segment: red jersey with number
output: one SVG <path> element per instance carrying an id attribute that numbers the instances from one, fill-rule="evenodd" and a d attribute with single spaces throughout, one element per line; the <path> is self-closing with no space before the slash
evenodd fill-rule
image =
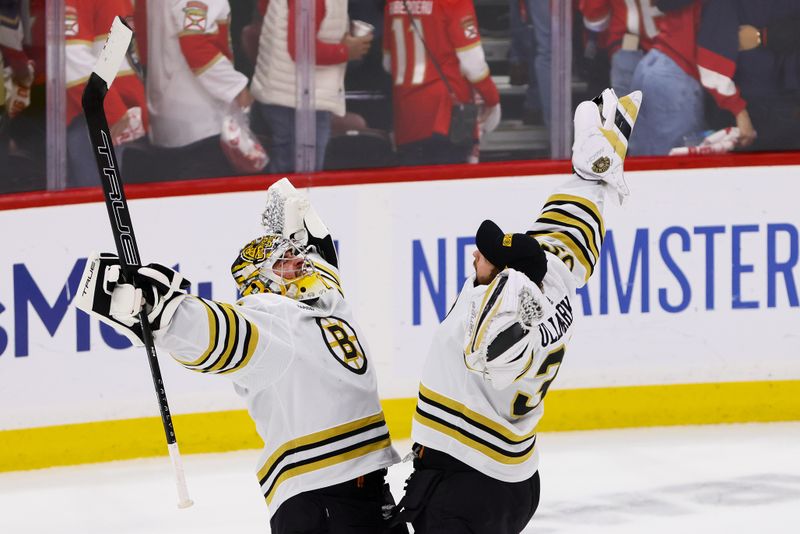
<path id="1" fill-rule="evenodd" d="M 479 93 L 487 106 L 499 103 L 499 95 L 486 67 L 485 73 L 470 80 L 463 75 L 459 54 L 469 53 L 473 47 L 482 47 L 472 0 L 391 0 L 386 3 L 383 48 L 391 59 L 391 73 L 393 84 L 395 141 L 401 145 L 428 138 L 435 134 L 448 135 L 453 99 L 430 57 L 433 56 L 459 102 L 473 102 L 475 90 Z"/>

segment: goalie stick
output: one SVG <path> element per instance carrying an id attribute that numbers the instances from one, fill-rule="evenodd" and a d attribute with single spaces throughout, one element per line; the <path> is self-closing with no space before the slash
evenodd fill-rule
<path id="1" fill-rule="evenodd" d="M 108 38 L 83 93 L 82 103 L 102 185 L 107 209 L 124 279 L 130 283 L 134 283 L 134 274 L 141 265 L 139 254 L 112 140 L 104 109 L 104 100 L 130 44 L 133 31 L 117 16 L 109 32 Z M 147 320 L 146 310 L 142 307 L 139 318 L 151 373 L 158 401 L 169 452 L 176 480 L 179 508 L 186 508 L 193 504 L 189 497 L 181 459 L 156 352 L 151 328 Z"/>

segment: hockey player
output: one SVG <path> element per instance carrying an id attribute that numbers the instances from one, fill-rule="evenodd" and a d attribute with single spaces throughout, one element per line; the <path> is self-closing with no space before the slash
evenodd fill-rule
<path id="1" fill-rule="evenodd" d="M 384 479 L 387 468 L 399 459 L 393 448 L 378 398 L 374 368 L 361 330 L 343 294 L 332 237 L 308 201 L 284 179 L 270 187 L 263 219 L 266 234 L 245 245 L 233 264 L 232 273 L 243 298 L 232 305 L 186 294 L 188 283 L 177 271 L 155 264 L 138 269 L 136 289 L 120 280 L 117 256 L 103 254 L 89 259 L 81 284 L 84 293 L 78 297 L 78 307 L 109 323 L 141 346 L 137 313 L 144 304 L 153 328 L 156 345 L 168 351 L 181 365 L 196 372 L 229 376 L 237 393 L 243 397 L 265 446 L 258 463 L 258 479 L 270 513 L 272 533 L 384 533 L 383 506 L 394 504 Z"/>
<path id="2" fill-rule="evenodd" d="M 539 217 L 527 233 L 503 233 L 495 223 L 485 220 L 476 232 L 475 273 L 466 282 L 453 307 L 436 331 L 423 372 L 413 424 L 414 471 L 408 481 L 404 498 L 399 502 L 397 520 L 411 522 L 417 534 L 468 532 L 492 534 L 520 533 L 532 517 L 539 503 L 538 450 L 536 446 L 536 427 L 543 414 L 543 400 L 557 373 L 573 331 L 575 289 L 585 283 L 593 272 L 604 236 L 603 206 L 606 193 L 629 194 L 622 174 L 628 139 L 641 103 L 640 91 L 618 99 L 612 89 L 606 89 L 598 99 L 581 103 L 575 112 L 574 175 L 547 200 Z"/>

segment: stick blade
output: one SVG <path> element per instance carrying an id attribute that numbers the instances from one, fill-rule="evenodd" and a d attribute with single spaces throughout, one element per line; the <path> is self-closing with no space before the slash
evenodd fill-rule
<path id="1" fill-rule="evenodd" d="M 114 20 L 110 29 L 107 39 L 93 70 L 97 75 L 105 81 L 106 85 L 110 88 L 118 72 L 130 44 L 133 34 L 131 29 L 118 15 Z"/>

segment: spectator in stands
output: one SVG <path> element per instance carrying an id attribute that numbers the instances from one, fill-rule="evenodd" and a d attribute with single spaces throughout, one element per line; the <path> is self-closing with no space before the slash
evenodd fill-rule
<path id="1" fill-rule="evenodd" d="M 709 0 L 704 8 L 698 40 L 698 64 L 701 82 L 714 97 L 719 107 L 732 115 L 740 131 L 739 146 L 759 150 L 800 149 L 800 34 L 796 31 L 800 20 L 800 3 L 795 0 Z"/>
<path id="2" fill-rule="evenodd" d="M 527 125 L 542 122 L 549 126 L 550 116 L 551 44 L 551 23 L 550 0 L 508 0 L 511 36 L 509 54 L 510 84 L 515 85 L 528 84 L 524 105 L 523 120 Z M 531 82 L 531 74 L 535 74 L 535 84 Z M 525 76 L 519 75 L 526 72 Z"/>
<path id="3" fill-rule="evenodd" d="M 664 14 L 654 20 L 658 31 L 653 40 L 652 48 L 636 66 L 631 82 L 631 90 L 642 90 L 647 97 L 641 108 L 636 134 L 631 140 L 629 148 L 631 155 L 667 155 L 672 147 L 684 145 L 684 138 L 701 130 L 704 124 L 703 113 L 703 90 L 700 84 L 696 61 L 696 35 L 699 24 L 702 0 L 655 0 L 656 7 Z"/>
<path id="4" fill-rule="evenodd" d="M 6 134 L 7 122 L 8 120 L 5 109 L 6 94 L 5 87 L 5 75 L 4 60 L 2 50 L 0 48 L 0 168 L 8 169 L 8 158 L 9 140 Z M 4 179 L 0 184 L 0 193 L 5 192 Z"/>
<path id="5" fill-rule="evenodd" d="M 270 158 L 268 171 L 274 173 L 294 172 L 295 166 L 296 52 L 295 13 L 297 2 L 290 0 L 260 0 L 259 11 L 263 18 L 260 27 L 257 61 L 252 82 L 252 91 L 256 101 L 254 111 L 259 113 L 270 129 L 270 140 L 267 145 Z M 347 0 L 315 0 L 315 29 L 314 106 L 316 111 L 315 170 L 322 170 L 327 143 L 330 137 L 332 115 L 343 116 L 345 112 L 344 77 L 347 61 L 360 59 L 368 52 L 373 36 L 354 37 L 349 32 L 348 23 Z"/>
<path id="6" fill-rule="evenodd" d="M 43 115 L 38 117 L 39 134 L 36 145 L 41 150 L 32 150 L 32 144 L 27 142 L 31 131 L 29 116 L 34 82 L 38 70 L 44 67 L 43 63 L 37 64 L 32 61 L 29 49 L 25 45 L 31 41 L 31 26 L 27 23 L 33 6 L 20 0 L 0 0 L 0 173 L 3 177 L 0 181 L 0 192 L 26 191 L 36 189 L 44 180 L 44 129 Z"/>
<path id="7" fill-rule="evenodd" d="M 136 0 L 137 39 L 141 61 L 146 68 L 146 84 L 151 123 L 150 142 L 160 149 L 164 179 L 175 179 L 231 175 L 237 173 L 229 147 L 223 147 L 221 135 L 223 122 L 228 116 L 245 114 L 254 100 L 247 88 L 248 78 L 233 68 L 228 26 L 230 8 L 227 0 L 164 0 L 156 1 Z"/>
<path id="8" fill-rule="evenodd" d="M 625 95 L 632 91 L 631 82 L 634 71 L 645 54 L 652 48 L 653 40 L 658 34 L 657 21 L 664 15 L 648 0 L 580 0 L 580 9 L 583 15 L 584 25 L 588 31 L 595 33 L 607 32 L 603 39 L 611 62 L 610 79 L 611 85 L 617 95 Z M 594 41 L 600 41 L 596 35 Z"/>
<path id="9" fill-rule="evenodd" d="M 81 102 L 83 91 L 103 46 L 108 32 L 115 17 L 133 18 L 133 7 L 130 0 L 65 0 L 65 13 L 67 112 L 67 154 L 68 166 L 67 181 L 69 186 L 99 186 L 100 182 Z M 144 86 L 125 57 L 118 74 L 105 99 L 104 105 L 118 160 L 122 161 L 126 143 L 144 136 L 148 120 Z"/>
<path id="10" fill-rule="evenodd" d="M 499 95 L 485 59 L 472 0 L 443 1 L 439 0 L 390 0 L 385 6 L 384 67 L 391 73 L 394 85 L 393 96 L 395 139 L 401 163 L 415 165 L 465 163 L 472 154 L 478 139 L 478 131 L 489 132 L 495 128 L 500 119 Z M 463 129 L 450 119 L 460 103 L 474 104 L 473 91 L 477 91 L 483 102 L 477 121 L 479 126 L 464 135 L 456 130 Z"/>

